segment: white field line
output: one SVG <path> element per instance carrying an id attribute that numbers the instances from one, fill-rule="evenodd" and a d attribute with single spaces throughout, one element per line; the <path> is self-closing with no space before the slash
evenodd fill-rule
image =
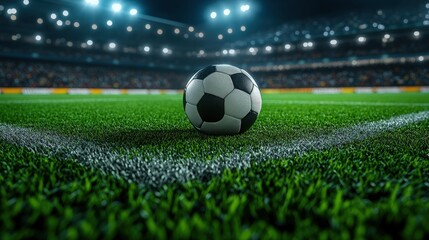
<path id="1" fill-rule="evenodd" d="M 245 169 L 254 164 L 273 159 L 282 159 L 295 156 L 301 156 L 309 152 L 322 150 L 369 138 L 377 134 L 429 119 L 429 111 L 420 112 L 397 116 L 389 119 L 358 124 L 348 127 L 339 129 L 329 134 L 298 139 L 286 144 L 271 145 L 227 153 L 211 160 L 167 156 L 162 154 L 143 154 L 138 149 L 116 150 L 106 144 L 99 144 L 74 138 L 46 132 L 39 131 L 7 124 L 0 124 L 0 140 L 25 148 L 32 152 L 46 156 L 65 160 L 70 159 L 88 167 L 100 170 L 103 174 L 108 174 L 141 184 L 155 186 L 159 186 L 166 183 L 185 182 L 194 179 L 206 180 L 221 173 L 226 169 L 240 170 Z"/>
<path id="2" fill-rule="evenodd" d="M 297 105 L 341 105 L 362 106 L 414 106 L 429 107 L 429 103 L 415 103 L 393 102 L 373 102 L 351 101 L 318 101 L 298 100 L 265 100 L 264 103 L 274 104 Z"/>

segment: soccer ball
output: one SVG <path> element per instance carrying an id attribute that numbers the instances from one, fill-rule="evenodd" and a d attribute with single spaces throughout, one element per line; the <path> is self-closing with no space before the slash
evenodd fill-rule
<path id="1" fill-rule="evenodd" d="M 194 127 L 201 132 L 214 135 L 229 135 L 242 133 L 248 130 L 256 120 L 260 112 L 262 103 L 260 91 L 254 79 L 246 71 L 230 65 L 221 64 L 209 66 L 199 71 L 190 79 L 185 88 L 183 99 L 183 104 L 185 112 L 189 120 Z"/>

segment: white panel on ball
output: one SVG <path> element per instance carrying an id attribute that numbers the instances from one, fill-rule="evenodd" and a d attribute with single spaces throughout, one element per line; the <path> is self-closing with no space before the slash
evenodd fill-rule
<path id="1" fill-rule="evenodd" d="M 207 93 L 217 96 L 221 98 L 225 98 L 234 88 L 233 82 L 232 81 L 229 75 L 220 72 L 216 72 L 209 75 L 205 78 L 203 82 L 204 86 L 204 91 Z"/>
<path id="2" fill-rule="evenodd" d="M 242 72 L 241 71 L 239 68 L 226 64 L 218 64 L 220 65 L 216 65 L 216 71 L 222 72 L 230 75 L 238 73 Z"/>
<path id="3" fill-rule="evenodd" d="M 254 87 L 252 91 L 250 96 L 251 98 L 252 106 L 252 110 L 258 113 L 260 113 L 262 102 L 261 95 L 260 91 L 258 87 Z"/>
<path id="4" fill-rule="evenodd" d="M 244 118 L 250 111 L 251 109 L 252 104 L 251 103 L 251 99 L 249 94 L 243 91 L 238 89 L 234 89 L 225 99 L 225 114 L 240 119 Z"/>
<path id="5" fill-rule="evenodd" d="M 199 127 L 200 127 L 203 122 L 203 121 L 200 116 L 198 112 L 197 106 L 187 103 L 186 102 L 185 111 L 187 116 L 190 121 L 194 126 Z"/>
<path id="6" fill-rule="evenodd" d="M 206 133 L 211 134 L 215 134 L 219 135 L 224 134 L 235 134 L 239 133 L 241 125 L 241 120 L 238 119 L 230 116 L 224 115 L 224 116 L 220 121 L 212 123 L 213 122 L 204 122 L 201 127 L 200 130 Z"/>
<path id="7" fill-rule="evenodd" d="M 258 86 L 256 82 L 250 74 L 246 71 L 242 69 L 241 68 L 241 72 L 246 75 L 250 80 L 251 78 L 251 80 L 255 86 Z"/>
<path id="8" fill-rule="evenodd" d="M 204 93 L 203 81 L 201 80 L 195 79 L 190 82 L 186 89 L 186 102 L 190 103 L 194 105 L 197 105 L 200 99 L 203 97 Z"/>

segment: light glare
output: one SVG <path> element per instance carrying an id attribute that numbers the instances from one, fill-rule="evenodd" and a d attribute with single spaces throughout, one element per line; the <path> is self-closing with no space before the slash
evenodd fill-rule
<path id="1" fill-rule="evenodd" d="M 99 4 L 99 0 L 85 0 L 86 3 L 92 6 L 97 6 Z"/>
<path id="2" fill-rule="evenodd" d="M 135 15 L 138 13 L 137 9 L 134 8 L 129 11 L 130 15 L 134 16 Z"/>
<path id="3" fill-rule="evenodd" d="M 112 10 L 115 12 L 120 12 L 122 8 L 122 5 L 118 3 L 114 3 L 113 5 L 112 3 Z"/>
<path id="4" fill-rule="evenodd" d="M 420 32 L 418 31 L 414 31 L 413 34 L 415 38 L 418 38 L 420 36 Z"/>
<path id="5" fill-rule="evenodd" d="M 210 16 L 213 20 L 214 19 L 217 17 L 217 13 L 213 11 L 214 12 L 211 12 Z"/>
<path id="6" fill-rule="evenodd" d="M 109 48 L 113 49 L 116 48 L 116 44 L 114 42 L 110 42 L 112 43 L 109 43 Z"/>
<path id="7" fill-rule="evenodd" d="M 240 10 L 243 12 L 245 12 L 249 10 L 250 8 L 251 7 L 247 4 L 243 4 L 245 5 L 241 5 Z"/>
<path id="8" fill-rule="evenodd" d="M 224 9 L 223 14 L 226 16 L 230 15 L 230 9 Z"/>

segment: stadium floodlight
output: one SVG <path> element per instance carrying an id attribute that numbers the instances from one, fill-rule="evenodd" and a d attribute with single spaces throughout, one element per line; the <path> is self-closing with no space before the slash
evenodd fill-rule
<path id="1" fill-rule="evenodd" d="M 189 32 L 193 32 L 195 30 L 193 26 L 189 26 L 188 29 Z"/>
<path id="2" fill-rule="evenodd" d="M 250 5 L 246 4 L 240 6 L 240 10 L 243 12 L 245 12 L 249 10 L 250 10 Z"/>
<path id="3" fill-rule="evenodd" d="M 87 40 L 86 44 L 89 46 L 92 46 L 93 45 L 93 41 L 91 40 Z"/>
<path id="4" fill-rule="evenodd" d="M 38 18 L 37 21 L 38 24 L 43 24 L 43 19 L 42 18 Z"/>
<path id="5" fill-rule="evenodd" d="M 97 30 L 98 26 L 96 24 L 92 24 L 91 28 L 94 30 Z"/>
<path id="6" fill-rule="evenodd" d="M 415 31 L 414 30 L 413 35 L 415 38 L 419 38 L 420 36 L 420 32 L 419 31 Z"/>
<path id="7" fill-rule="evenodd" d="M 291 48 L 291 44 L 285 44 L 284 46 L 285 50 L 290 50 Z"/>
<path id="8" fill-rule="evenodd" d="M 150 51 L 150 47 L 148 46 L 144 46 L 143 51 L 144 49 L 144 52 L 148 53 Z"/>
<path id="9" fill-rule="evenodd" d="M 265 49 L 267 52 L 271 52 L 272 51 L 272 47 L 268 45 L 268 46 L 265 47 Z"/>
<path id="10" fill-rule="evenodd" d="M 231 13 L 230 9 L 226 8 L 225 10 L 224 8 L 223 14 L 226 16 L 230 15 L 230 11 Z"/>
<path id="11" fill-rule="evenodd" d="M 157 32 L 158 35 L 162 35 L 163 34 L 163 30 L 162 29 L 158 29 Z"/>
<path id="12" fill-rule="evenodd" d="M 68 16 L 69 14 L 70 13 L 66 10 L 65 10 L 62 12 L 63 16 Z"/>
<path id="13" fill-rule="evenodd" d="M 57 17 L 58 16 L 54 13 L 53 13 L 50 15 L 51 19 L 55 20 Z"/>
<path id="14" fill-rule="evenodd" d="M 179 28 L 175 28 L 174 31 L 175 34 L 179 34 L 180 33 L 180 29 Z"/>
<path id="15" fill-rule="evenodd" d="M 17 14 L 17 9 L 15 8 L 11 8 L 7 10 L 7 14 L 12 15 Z"/>
<path id="16" fill-rule="evenodd" d="M 198 55 L 202 56 L 203 55 L 205 54 L 205 51 L 203 50 L 199 50 Z"/>
<path id="17" fill-rule="evenodd" d="M 105 23 L 109 26 L 112 26 L 113 24 L 114 23 L 110 20 L 109 20 Z"/>
<path id="18" fill-rule="evenodd" d="M 198 35 L 199 38 L 203 38 L 204 37 L 204 33 L 203 32 L 199 32 Z"/>
<path id="19" fill-rule="evenodd" d="M 69 47 L 72 47 L 73 46 L 73 42 L 69 41 L 65 44 Z"/>
<path id="20" fill-rule="evenodd" d="M 424 57 L 423 56 L 419 56 L 418 59 L 418 61 L 422 62 L 423 60 L 424 62 Z"/>
<path id="21" fill-rule="evenodd" d="M 136 15 L 137 15 L 138 11 L 138 10 L 134 8 L 130 10 L 129 13 L 129 14 L 133 16 Z"/>
<path id="22" fill-rule="evenodd" d="M 391 35 L 390 37 L 390 34 L 385 34 L 383 38 L 386 39 L 390 39 Z"/>
<path id="23" fill-rule="evenodd" d="M 246 25 L 245 27 L 244 25 L 240 27 L 240 29 L 242 32 L 246 31 Z"/>
<path id="24" fill-rule="evenodd" d="M 23 0 L 23 4 L 25 5 L 29 5 L 30 1 L 29 3 L 29 0 Z"/>
<path id="25" fill-rule="evenodd" d="M 145 29 L 150 30 L 151 29 L 151 25 L 150 24 L 146 24 L 145 27 Z"/>
<path id="26" fill-rule="evenodd" d="M 71 21 L 70 20 L 66 20 L 65 23 L 65 25 L 69 26 L 71 23 Z"/>
<path id="27" fill-rule="evenodd" d="M 132 30 L 133 30 L 131 26 L 128 26 L 127 29 L 128 32 L 132 32 Z"/>
<path id="28" fill-rule="evenodd" d="M 228 53 L 231 55 L 235 55 L 236 52 L 235 49 L 229 49 Z"/>
<path id="29" fill-rule="evenodd" d="M 210 13 L 210 17 L 213 19 L 215 19 L 217 17 L 217 13 L 213 11 Z"/>
<path id="30" fill-rule="evenodd" d="M 169 53 L 169 49 L 167 48 L 163 48 L 162 50 L 163 54 L 168 54 Z"/>
<path id="31" fill-rule="evenodd" d="M 123 6 L 119 3 L 113 3 L 112 6 L 112 10 L 117 13 L 121 11 L 122 7 Z"/>
<path id="32" fill-rule="evenodd" d="M 233 33 L 233 29 L 232 28 L 228 28 L 227 31 L 230 35 L 231 34 Z"/>
<path id="33" fill-rule="evenodd" d="M 99 4 L 99 0 L 85 0 L 85 3 L 92 6 L 97 6 Z"/>
<path id="34" fill-rule="evenodd" d="M 14 21 L 17 19 L 16 15 L 11 15 L 10 18 L 13 22 Z"/>
<path id="35" fill-rule="evenodd" d="M 249 51 L 252 55 L 256 55 L 258 50 L 256 49 L 258 48 L 251 47 L 250 46 Z"/>
<path id="36" fill-rule="evenodd" d="M 362 36 L 359 36 L 357 40 L 359 44 L 360 43 L 365 43 L 366 41 L 366 37 Z"/>
<path id="37" fill-rule="evenodd" d="M 218 37 L 219 40 L 222 40 L 223 39 L 223 35 L 221 34 L 219 34 Z"/>
<path id="38" fill-rule="evenodd" d="M 223 55 L 227 55 L 228 54 L 228 50 L 224 49 L 222 52 Z"/>
<path id="39" fill-rule="evenodd" d="M 74 27 L 77 28 L 80 26 L 79 22 L 74 22 Z"/>
<path id="40" fill-rule="evenodd" d="M 109 44 L 109 48 L 112 49 L 116 48 L 116 43 L 112 42 L 110 43 Z"/>
<path id="41" fill-rule="evenodd" d="M 63 25 L 63 21 L 61 20 L 57 20 L 56 24 L 59 26 L 62 26 Z"/>
<path id="42" fill-rule="evenodd" d="M 41 35 L 36 35 L 35 38 L 36 41 L 41 41 L 42 39 Z"/>
<path id="43" fill-rule="evenodd" d="M 330 45 L 333 47 L 337 46 L 338 42 L 336 39 L 332 39 L 331 41 L 330 39 Z"/>

